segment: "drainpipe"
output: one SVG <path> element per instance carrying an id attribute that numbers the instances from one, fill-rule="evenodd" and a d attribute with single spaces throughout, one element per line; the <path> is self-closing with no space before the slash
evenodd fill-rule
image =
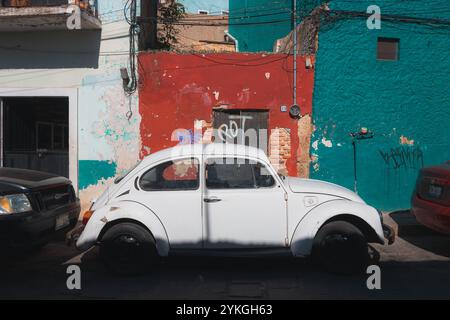
<path id="1" fill-rule="evenodd" d="M 357 146 L 356 142 L 359 140 L 365 140 L 374 138 L 374 133 L 363 127 L 359 132 L 352 132 L 349 134 L 352 138 L 353 154 L 354 159 L 353 163 L 354 167 L 354 191 L 357 195 L 358 194 L 358 190 L 357 169 Z"/>
<path id="2" fill-rule="evenodd" d="M 230 34 L 228 30 L 224 30 L 226 31 L 224 33 L 235 42 L 235 46 L 236 52 L 239 52 L 239 42 L 235 37 Z"/>
<path id="3" fill-rule="evenodd" d="M 293 34 L 294 40 L 293 38 L 294 43 L 293 62 L 294 66 L 293 67 L 294 71 L 293 80 L 293 104 L 297 106 L 297 49 L 298 45 L 297 40 L 297 0 L 293 0 L 293 22 L 294 30 Z"/>
<path id="4" fill-rule="evenodd" d="M 0 167 L 3 167 L 4 162 L 3 158 L 3 142 L 4 122 L 4 118 L 3 114 L 4 110 L 3 106 L 3 101 L 0 97 Z"/>

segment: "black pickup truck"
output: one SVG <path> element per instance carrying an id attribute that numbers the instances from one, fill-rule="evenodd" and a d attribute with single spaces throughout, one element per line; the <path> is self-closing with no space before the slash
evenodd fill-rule
<path id="1" fill-rule="evenodd" d="M 70 180 L 62 177 L 47 173 L 22 169 L 0 168 L 0 247 L 40 247 L 49 241 L 73 228 L 77 223 L 80 211 L 80 204 Z"/>

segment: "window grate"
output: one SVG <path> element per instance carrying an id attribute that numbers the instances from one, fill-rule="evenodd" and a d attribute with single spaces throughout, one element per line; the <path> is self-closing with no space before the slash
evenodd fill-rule
<path id="1" fill-rule="evenodd" d="M 379 39 L 378 37 L 377 48 L 377 60 L 396 61 L 399 59 L 399 39 L 395 38 L 384 38 L 380 37 Z"/>

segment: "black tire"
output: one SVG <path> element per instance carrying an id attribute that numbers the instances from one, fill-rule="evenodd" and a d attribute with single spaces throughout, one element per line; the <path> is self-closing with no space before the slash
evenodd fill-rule
<path id="1" fill-rule="evenodd" d="M 133 223 L 120 223 L 107 230 L 100 241 L 100 256 L 108 269 L 114 273 L 120 275 L 138 275 L 147 272 L 158 260 L 158 255 L 156 249 L 155 241 L 153 237 L 145 228 Z"/>
<path id="2" fill-rule="evenodd" d="M 339 274 L 354 274 L 364 272 L 368 264 L 369 260 L 368 244 L 366 239 L 362 232 L 357 227 L 350 223 L 343 221 L 333 221 L 323 226 L 316 235 L 314 239 L 312 253 L 314 261 L 327 271 Z"/>

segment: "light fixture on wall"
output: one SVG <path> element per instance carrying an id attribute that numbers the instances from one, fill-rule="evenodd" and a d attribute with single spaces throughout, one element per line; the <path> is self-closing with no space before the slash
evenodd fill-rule
<path id="1" fill-rule="evenodd" d="M 127 90 L 128 86 L 130 82 L 130 77 L 129 77 L 127 68 L 121 68 L 120 71 L 121 77 L 123 82 L 123 86 L 124 90 Z"/>
<path id="2" fill-rule="evenodd" d="M 289 112 L 290 116 L 295 119 L 299 119 L 301 116 L 301 110 L 299 105 L 295 104 L 291 106 Z"/>

